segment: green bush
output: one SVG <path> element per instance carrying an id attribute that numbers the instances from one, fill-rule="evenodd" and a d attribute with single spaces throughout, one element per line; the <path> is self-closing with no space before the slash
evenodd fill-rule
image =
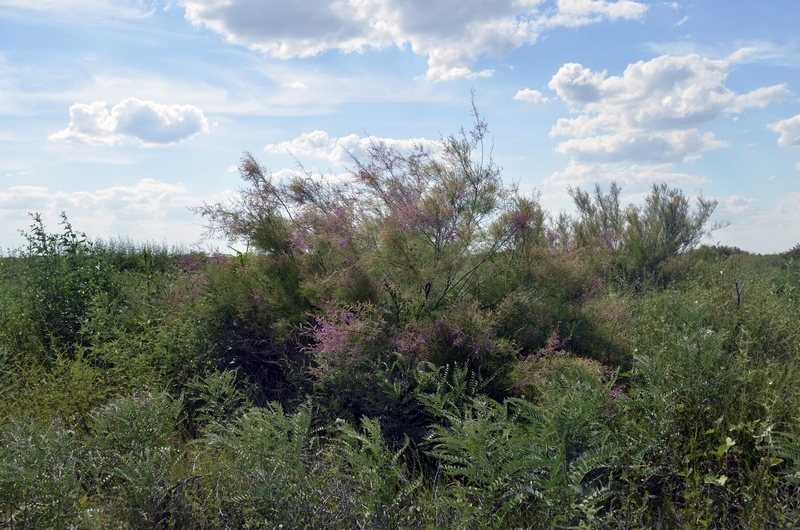
<path id="1" fill-rule="evenodd" d="M 111 390 L 106 385 L 106 380 L 102 371 L 87 361 L 82 350 L 78 350 L 72 358 L 59 354 L 48 365 L 31 363 L 24 367 L 17 367 L 13 386 L 7 395 L 10 416 L 35 417 L 43 421 L 61 421 L 65 426 L 81 431 L 85 431 L 90 412 L 111 395 Z"/>
<path id="2" fill-rule="evenodd" d="M 19 287 L 16 291 L 17 305 L 22 314 L 16 324 L 24 327 L 18 331 L 19 340 L 31 351 L 39 349 L 47 356 L 54 357 L 57 352 L 63 351 L 70 352 L 77 346 L 89 346 L 88 338 L 82 333 L 82 327 L 95 298 L 100 292 L 112 298 L 117 294 L 116 275 L 84 234 L 75 232 L 64 214 L 62 218 L 63 234 L 51 234 L 47 232 L 40 216 L 34 213 L 30 232 L 23 233 L 28 245 L 18 255 L 19 261 L 15 276 Z"/>
<path id="3" fill-rule="evenodd" d="M 796 424 L 798 374 L 794 363 L 787 365 L 779 349 L 767 353 L 741 329 L 749 327 L 749 315 L 738 308 L 732 286 L 717 291 L 714 283 L 728 284 L 718 266 L 710 279 L 711 289 L 686 286 L 642 297 L 635 312 L 634 341 L 637 345 L 625 400 L 618 402 L 620 425 L 629 444 L 626 454 L 635 455 L 626 472 L 627 499 L 633 519 L 625 523 L 637 525 L 702 526 L 718 524 L 728 527 L 773 525 L 782 511 L 776 511 L 774 517 L 766 508 L 778 498 L 777 468 L 766 458 L 772 431 Z M 780 317 L 786 311 L 776 309 L 774 316 Z"/>
<path id="4" fill-rule="evenodd" d="M 707 228 L 706 225 L 718 202 L 698 197 L 696 210 L 692 211 L 689 201 L 680 189 L 670 188 L 665 184 L 654 184 L 651 193 L 647 196 L 643 207 L 631 205 L 623 209 L 620 204 L 620 188 L 613 182 L 608 194 L 603 194 L 598 184 L 593 196 L 579 189 L 569 189 L 578 210 L 578 218 L 574 222 L 572 232 L 575 246 L 604 249 L 615 254 L 615 263 L 628 280 L 640 283 L 649 279 L 658 279 L 662 265 L 698 245 L 706 233 L 726 225 L 722 222 Z"/>
<path id="5" fill-rule="evenodd" d="M 240 384 L 248 387 L 254 403 L 264 405 L 273 400 L 278 400 L 290 407 L 302 402 L 305 393 L 310 391 L 308 367 L 311 361 L 303 348 L 300 326 L 307 322 L 312 308 L 300 290 L 298 271 L 290 256 L 245 254 L 234 257 L 214 256 L 204 271 L 193 275 L 202 300 L 199 317 L 205 336 L 212 343 L 208 358 L 216 370 L 235 370 Z"/>
<path id="6" fill-rule="evenodd" d="M 784 257 L 789 258 L 795 260 L 800 260 L 800 243 L 799 243 L 793 247 L 789 250 L 782 254 Z"/>

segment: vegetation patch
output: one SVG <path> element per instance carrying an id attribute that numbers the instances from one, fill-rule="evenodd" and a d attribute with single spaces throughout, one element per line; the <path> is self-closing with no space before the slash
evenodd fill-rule
<path id="1" fill-rule="evenodd" d="M 245 185 L 236 201 L 197 207 L 212 233 L 246 245 L 248 252 L 224 256 L 125 240 L 91 241 L 63 216 L 60 231 L 51 234 L 35 214 L 24 247 L 0 258 L 0 527 L 22 528 L 796 528 L 800 523 L 800 272 L 798 246 L 781 255 L 757 256 L 733 248 L 700 246 L 716 203 L 700 197 L 694 204 L 679 190 L 655 184 L 642 207 L 621 205 L 619 187 L 569 190 L 578 210 L 576 216 L 553 215 L 504 180 L 490 153 L 487 127 L 475 111 L 474 129 L 444 138 L 436 153 L 419 147 L 408 155 L 374 144 L 344 180 L 304 173 L 278 182 L 248 153 L 239 167 Z"/>

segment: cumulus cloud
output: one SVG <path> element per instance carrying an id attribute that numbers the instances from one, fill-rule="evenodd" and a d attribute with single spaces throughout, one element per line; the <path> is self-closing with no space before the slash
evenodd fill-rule
<path id="1" fill-rule="evenodd" d="M 550 101 L 544 97 L 542 93 L 536 90 L 526 88 L 517 91 L 513 98 L 514 100 L 529 103 L 535 104 Z"/>
<path id="2" fill-rule="evenodd" d="M 419 145 L 430 150 L 436 150 L 439 146 L 439 142 L 422 138 L 403 139 L 381 138 L 370 136 L 364 137 L 354 134 L 342 137 L 331 137 L 326 131 L 316 130 L 308 133 L 303 133 L 298 137 L 288 141 L 266 145 L 265 150 L 272 153 L 281 154 L 290 153 L 298 157 L 304 157 L 308 156 L 323 159 L 331 163 L 346 163 L 350 161 L 352 156 L 359 157 L 363 155 L 371 145 L 380 143 L 403 152 L 409 152 Z"/>
<path id="3" fill-rule="evenodd" d="M 576 63 L 565 64 L 552 78 L 548 86 L 574 111 L 579 112 L 577 118 L 560 118 L 551 130 L 551 137 L 570 137 L 559 144 L 557 151 L 580 161 L 597 162 L 630 161 L 642 163 L 668 163 L 696 159 L 704 151 L 727 145 L 709 132 L 700 132 L 698 128 L 725 114 L 740 112 L 750 107 L 762 107 L 771 102 L 787 98 L 791 94 L 785 85 L 762 87 L 746 94 L 737 94 L 724 85 L 732 63 L 745 54 L 739 53 L 722 60 L 711 60 L 695 54 L 679 57 L 667 55 L 629 65 L 621 76 L 608 76 L 607 71 L 595 72 Z"/>
<path id="4" fill-rule="evenodd" d="M 89 104 L 76 103 L 70 107 L 70 122 L 68 127 L 49 136 L 50 141 L 67 140 L 96 145 L 118 145 L 127 138 L 137 138 L 143 146 L 167 145 L 180 142 L 202 132 L 208 132 L 209 126 L 208 121 L 201 110 L 191 105 L 166 105 L 130 98 L 122 101 L 108 110 L 106 102 L 102 101 Z"/>
<path id="5" fill-rule="evenodd" d="M 310 8 L 307 4 L 277 0 L 182 0 L 187 20 L 223 35 L 229 42 L 246 46 L 278 58 L 308 57 L 329 50 L 356 52 L 369 48 L 408 47 L 415 53 L 428 58 L 428 78 L 436 80 L 490 76 L 491 70 L 472 71 L 469 66 L 481 55 L 503 56 L 522 45 L 534 43 L 544 28 L 556 26 L 573 27 L 608 20 L 642 18 L 647 8 L 646 4 L 629 0 L 557 0 L 554 7 L 545 9 L 543 0 L 441 0 L 434 2 L 423 0 L 322 0 Z"/>
<path id="6" fill-rule="evenodd" d="M 778 141 L 778 143 L 781 147 L 800 146 L 800 115 L 797 115 L 791 118 L 782 120 L 768 125 L 768 128 L 773 131 L 780 134 Z"/>

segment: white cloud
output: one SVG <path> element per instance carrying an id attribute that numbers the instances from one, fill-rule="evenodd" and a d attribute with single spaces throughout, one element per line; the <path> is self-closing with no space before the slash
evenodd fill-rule
<path id="1" fill-rule="evenodd" d="M 116 212 L 121 215 L 134 216 L 143 213 L 164 217 L 166 212 L 163 206 L 170 203 L 174 204 L 177 197 L 185 195 L 187 190 L 183 185 L 168 184 L 151 179 L 142 179 L 134 186 L 118 186 L 92 191 L 64 192 L 50 192 L 47 188 L 39 186 L 14 186 L 5 191 L 0 191 L 0 211 L 19 210 L 23 209 L 31 211 L 30 206 L 41 207 L 43 211 L 54 211 L 58 208 L 74 208 L 85 211 L 101 208 Z M 179 200 L 180 206 L 187 206 L 186 200 Z"/>
<path id="2" fill-rule="evenodd" d="M 739 96 L 724 85 L 733 59 L 712 60 L 693 54 L 681 57 L 663 56 L 629 65 L 621 76 L 608 76 L 606 71 L 594 72 L 576 63 L 565 64 L 552 78 L 548 86 L 580 116 L 559 119 L 550 132 L 553 137 L 565 136 L 571 138 L 561 142 L 557 148 L 558 152 L 569 155 L 575 160 L 611 162 L 627 160 L 642 163 L 669 163 L 695 159 L 704 151 L 726 146 L 710 132 L 702 133 L 697 128 L 724 114 L 738 112 L 751 107 L 762 107 L 771 102 L 791 96 L 785 85 L 764 87 Z"/>
<path id="3" fill-rule="evenodd" d="M 620 19 L 640 19 L 648 7 L 644 4 L 628 0 L 609 1 L 605 0 L 557 0 L 557 13 L 546 22 L 548 26 L 561 26 L 574 27 L 598 22 L 606 18 L 611 20 Z"/>
<path id="4" fill-rule="evenodd" d="M 555 172 L 542 183 L 544 187 L 552 189 L 564 189 L 568 186 L 592 186 L 597 183 L 608 183 L 612 181 L 643 191 L 648 191 L 653 182 L 663 182 L 673 185 L 684 185 L 688 184 L 697 185 L 709 181 L 699 176 L 674 170 L 671 164 L 642 164 L 624 165 L 616 163 L 585 163 L 572 161 L 563 171 Z"/>
<path id="5" fill-rule="evenodd" d="M 687 15 L 673 25 L 676 27 L 677 27 L 681 26 L 689 20 L 689 16 Z"/>
<path id="6" fill-rule="evenodd" d="M 513 98 L 514 100 L 529 103 L 535 104 L 550 101 L 544 97 L 542 93 L 536 90 L 526 88 L 517 91 Z"/>
<path id="7" fill-rule="evenodd" d="M 695 129 L 689 130 L 657 131 L 640 134 L 633 132 L 616 133 L 568 140 L 560 143 L 556 149 L 558 153 L 570 155 L 576 159 L 592 162 L 613 162 L 627 160 L 657 163 L 669 163 L 683 160 L 690 161 L 696 158 L 703 151 L 726 146 L 725 142 L 716 140 L 712 132 L 700 133 Z"/>
<path id="8" fill-rule="evenodd" d="M 757 56 L 764 51 L 758 46 L 746 46 L 738 49 L 729 55 L 726 59 L 727 62 L 731 64 L 750 62 L 756 60 Z"/>
<path id="9" fill-rule="evenodd" d="M 270 144 L 265 147 L 266 151 L 278 154 L 290 153 L 297 157 L 304 157 L 309 156 L 323 159 L 331 163 L 348 163 L 351 159 L 351 155 L 357 157 L 363 156 L 371 145 L 380 143 L 403 152 L 409 152 L 419 145 L 430 150 L 435 150 L 440 146 L 439 142 L 422 138 L 403 139 L 381 138 L 371 136 L 363 137 L 353 134 L 342 137 L 331 137 L 326 131 L 316 130 L 308 133 L 303 133 L 297 138 L 275 144 Z"/>
<path id="10" fill-rule="evenodd" d="M 298 90 L 307 90 L 308 86 L 304 83 L 299 81 L 294 81 L 296 82 L 286 83 L 282 85 L 285 87 L 290 88 Z"/>
<path id="11" fill-rule="evenodd" d="M 312 5 L 278 0 L 182 0 L 187 19 L 194 25 L 208 28 L 224 36 L 229 42 L 246 46 L 277 58 L 309 57 L 330 50 L 358 52 L 367 48 L 408 47 L 415 53 L 428 58 L 428 78 L 438 80 L 491 76 L 492 70 L 472 71 L 469 67 L 480 55 L 502 56 L 523 45 L 535 43 L 543 27 L 576 26 L 607 20 L 642 18 L 647 8 L 645 4 L 628 0 L 558 0 L 554 9 L 541 9 L 545 0 L 439 0 L 435 2 L 424 0 L 323 0 Z"/>
<path id="12" fill-rule="evenodd" d="M 16 247 L 22 242 L 17 230 L 26 229 L 30 225 L 29 212 L 40 212 L 49 230 L 57 230 L 58 214 L 65 211 L 76 230 L 87 232 L 89 236 L 106 238 L 134 234 L 137 240 L 151 240 L 162 241 L 167 236 L 170 242 L 192 243 L 198 240 L 202 232 L 201 222 L 187 208 L 201 204 L 205 200 L 214 202 L 234 193 L 226 192 L 210 198 L 193 196 L 183 184 L 171 184 L 147 178 L 131 185 L 119 185 L 100 189 L 68 192 L 51 190 L 41 186 L 14 186 L 0 191 L 0 226 L 4 227 L 0 232 L 0 243 L 5 247 Z"/>
<path id="13" fill-rule="evenodd" d="M 209 128 L 208 121 L 201 110 L 191 105 L 165 105 L 133 98 L 128 98 L 113 106 L 109 112 L 105 101 L 84 104 L 76 103 L 70 107 L 70 122 L 68 128 L 50 135 L 49 140 L 68 140 L 95 145 L 117 145 L 127 138 L 136 138 L 145 146 L 165 145 L 180 142 L 202 132 L 208 132 Z"/>
<path id="14" fill-rule="evenodd" d="M 749 198 L 737 195 L 733 195 L 728 198 L 719 200 L 720 210 L 734 214 L 737 214 L 746 212 L 750 212 L 758 210 L 758 200 L 753 198 Z"/>
<path id="15" fill-rule="evenodd" d="M 800 214 L 800 193 L 788 193 L 779 200 L 777 211 L 781 213 L 794 213 L 795 215 Z M 796 224 L 792 226 L 798 226 Z"/>
<path id="16" fill-rule="evenodd" d="M 763 108 L 770 103 L 783 100 L 788 98 L 792 95 L 785 83 L 779 85 L 775 85 L 768 87 L 762 87 L 737 97 L 735 105 L 729 110 L 733 112 L 738 112 L 754 107 Z"/>
<path id="17" fill-rule="evenodd" d="M 796 115 L 796 116 L 767 125 L 769 129 L 780 134 L 778 141 L 778 143 L 781 147 L 800 146 L 800 115 Z"/>

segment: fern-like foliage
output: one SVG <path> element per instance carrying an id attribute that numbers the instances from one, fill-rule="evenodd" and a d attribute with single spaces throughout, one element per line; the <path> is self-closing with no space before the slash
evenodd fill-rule
<path id="1" fill-rule="evenodd" d="M 341 451 L 347 465 L 346 473 L 353 481 L 350 501 L 353 505 L 353 510 L 359 517 L 358 525 L 367 528 L 408 528 L 413 524 L 414 518 L 413 494 L 422 485 L 422 477 L 412 477 L 408 471 L 402 457 L 408 446 L 408 440 L 399 450 L 393 451 L 389 449 L 381 433 L 381 427 L 378 419 L 363 418 L 361 431 L 344 422 L 340 422 L 338 426 Z"/>
<path id="2" fill-rule="evenodd" d="M 772 433 L 772 443 L 768 450 L 772 457 L 787 461 L 782 478 L 786 481 L 795 484 L 800 485 L 800 435 L 790 432 Z"/>
<path id="3" fill-rule="evenodd" d="M 290 528 L 314 526 L 324 514 L 331 521 L 330 512 L 340 510 L 332 501 L 335 486 L 327 481 L 324 470 L 329 460 L 322 450 L 318 434 L 312 427 L 312 408 L 309 401 L 292 414 L 287 414 L 279 403 L 271 403 L 267 408 L 251 408 L 232 422 L 212 425 L 206 436 L 197 443 L 204 451 L 198 456 L 196 470 L 205 476 L 205 484 L 214 490 L 219 505 L 209 506 L 206 513 L 210 525 L 231 525 L 237 527 L 276 527 L 281 524 Z"/>
<path id="4" fill-rule="evenodd" d="M 98 497 L 112 501 L 106 514 L 109 518 L 137 527 L 157 526 L 174 517 L 170 509 L 172 489 L 177 483 L 172 474 L 182 458 L 182 452 L 175 440 L 179 414 L 183 404 L 164 393 L 155 394 L 145 391 L 140 391 L 128 396 L 115 399 L 96 409 L 91 414 L 90 435 L 86 441 L 83 467 L 85 471 L 84 486 Z"/>
<path id="5" fill-rule="evenodd" d="M 0 527 L 20 529 L 53 528 L 63 528 L 71 522 L 76 508 L 83 496 L 81 488 L 79 466 L 81 459 L 80 447 L 73 434 L 58 427 L 38 422 L 15 421 L 0 429 Z"/>
<path id="6" fill-rule="evenodd" d="M 590 400 L 574 400 L 572 408 L 548 409 L 520 399 L 509 399 L 501 403 L 479 395 L 471 398 L 456 410 L 451 404 L 432 411 L 443 420 L 443 424 L 435 426 L 428 439 L 430 448 L 428 454 L 439 461 L 443 475 L 449 479 L 442 497 L 447 509 L 461 514 L 462 524 L 474 528 L 489 528 L 545 524 L 568 527 L 596 521 L 604 505 L 614 494 L 610 470 L 619 457 L 620 449 L 600 421 L 591 421 L 584 425 L 581 409 Z M 582 435 L 587 427 L 592 434 L 590 443 L 585 442 Z"/>

